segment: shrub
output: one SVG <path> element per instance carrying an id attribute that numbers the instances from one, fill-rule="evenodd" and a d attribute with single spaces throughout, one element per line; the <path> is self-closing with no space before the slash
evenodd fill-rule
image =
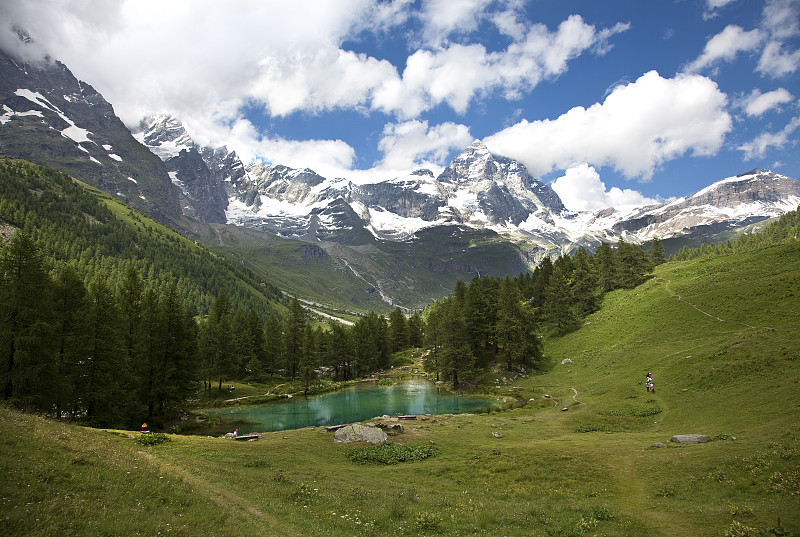
<path id="1" fill-rule="evenodd" d="M 166 442 L 171 441 L 171 438 L 167 435 L 163 433 L 152 433 L 150 434 L 143 434 L 136 438 L 136 442 L 142 445 L 146 446 L 150 446 L 160 444 Z"/>
<path id="2" fill-rule="evenodd" d="M 397 445 L 389 443 L 385 443 L 379 446 L 347 450 L 347 456 L 351 461 L 363 464 L 366 463 L 373 463 L 389 465 L 396 464 L 403 462 L 419 461 L 427 458 L 436 456 L 439 452 L 435 447 L 427 445 Z"/>

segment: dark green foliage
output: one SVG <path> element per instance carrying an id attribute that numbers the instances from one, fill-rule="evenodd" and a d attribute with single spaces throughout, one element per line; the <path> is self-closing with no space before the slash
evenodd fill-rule
<path id="1" fill-rule="evenodd" d="M 160 444 L 166 442 L 171 441 L 171 438 L 167 434 L 161 433 L 152 433 L 148 434 L 142 434 L 135 439 L 136 443 L 145 446 L 151 446 Z"/>
<path id="2" fill-rule="evenodd" d="M 385 443 L 378 446 L 347 450 L 346 454 L 348 459 L 354 462 L 362 464 L 369 463 L 389 465 L 393 465 L 403 462 L 409 462 L 420 461 L 438 455 L 439 451 L 434 446 L 418 444 L 398 445 L 389 443 Z"/>
<path id="3" fill-rule="evenodd" d="M 145 284 L 164 290 L 171 284 L 177 284 L 179 295 L 201 313 L 207 313 L 214 299 L 221 291 L 225 291 L 236 308 L 254 308 L 263 318 L 273 310 L 272 305 L 283 300 L 278 289 L 263 281 L 242 265 L 219 257 L 182 236 L 114 200 L 110 196 L 81 184 L 60 172 L 19 160 L 0 158 L 0 220 L 28 233 L 41 251 L 50 271 L 57 262 L 70 262 L 83 280 L 88 283 L 95 275 L 103 274 L 112 288 L 118 288 L 128 276 L 130 268 L 135 268 Z"/>
<path id="4" fill-rule="evenodd" d="M 44 397 L 54 386 L 47 385 L 56 378 L 57 367 L 56 356 L 55 322 L 52 297 L 52 284 L 44 268 L 44 260 L 28 233 L 17 233 L 8 245 L 0 253 L 0 380 L 3 398 L 25 408 L 36 410 L 46 409 L 49 402 Z"/>

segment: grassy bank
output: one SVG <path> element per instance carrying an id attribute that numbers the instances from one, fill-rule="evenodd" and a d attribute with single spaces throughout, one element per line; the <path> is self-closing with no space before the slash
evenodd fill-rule
<path id="1" fill-rule="evenodd" d="M 781 524 L 784 532 L 800 533 L 800 411 L 800 249 L 794 244 L 751 254 L 662 265 L 653 279 L 632 291 L 615 291 L 577 333 L 546 342 L 546 351 L 558 365 L 546 374 L 498 382 L 497 391 L 533 398 L 522 408 L 484 415 L 436 416 L 405 423 L 405 432 L 391 438 L 394 444 L 435 447 L 435 456 L 394 465 L 355 462 L 349 451 L 358 446 L 335 444 L 331 434 L 312 428 L 267 434 L 255 442 L 171 435 L 171 441 L 148 447 L 136 442 L 137 433 L 94 430 L 62 424 L 0 408 L 0 469 L 7 477 L 0 486 L 0 533 L 10 535 L 471 535 L 574 536 L 755 535 Z M 672 434 L 701 433 L 713 438 L 706 444 L 680 445 L 669 442 Z M 654 374 L 656 393 L 644 392 L 645 373 Z"/>

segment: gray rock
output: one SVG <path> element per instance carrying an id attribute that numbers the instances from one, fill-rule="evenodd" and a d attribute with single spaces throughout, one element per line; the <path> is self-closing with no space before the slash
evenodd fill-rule
<path id="1" fill-rule="evenodd" d="M 710 437 L 706 435 L 698 434 L 684 434 L 682 435 L 676 435 L 672 436 L 671 440 L 672 442 L 690 444 L 704 443 L 710 441 Z"/>
<path id="2" fill-rule="evenodd" d="M 665 448 L 669 447 L 665 444 L 660 442 L 657 442 L 653 444 L 652 447 L 661 448 Z"/>
<path id="3" fill-rule="evenodd" d="M 388 437 L 386 432 L 375 427 L 368 427 L 357 423 L 349 425 L 337 430 L 334 436 L 334 441 L 344 443 L 361 441 L 376 444 L 380 444 L 386 441 Z"/>

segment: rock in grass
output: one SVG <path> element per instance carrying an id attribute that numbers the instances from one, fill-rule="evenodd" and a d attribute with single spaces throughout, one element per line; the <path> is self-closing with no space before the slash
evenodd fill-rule
<path id="1" fill-rule="evenodd" d="M 362 441 L 377 444 L 381 444 L 387 440 L 388 436 L 386 432 L 375 427 L 369 427 L 356 423 L 341 428 L 337 430 L 334 436 L 334 441 L 344 443 Z"/>
<path id="2" fill-rule="evenodd" d="M 704 443 L 710 441 L 710 437 L 706 435 L 698 434 L 684 434 L 682 435 L 676 435 L 672 436 L 671 440 L 672 442 L 690 444 Z"/>
<path id="3" fill-rule="evenodd" d="M 669 447 L 665 444 L 660 442 L 657 442 L 652 445 L 652 446 L 658 448 L 666 448 Z"/>

